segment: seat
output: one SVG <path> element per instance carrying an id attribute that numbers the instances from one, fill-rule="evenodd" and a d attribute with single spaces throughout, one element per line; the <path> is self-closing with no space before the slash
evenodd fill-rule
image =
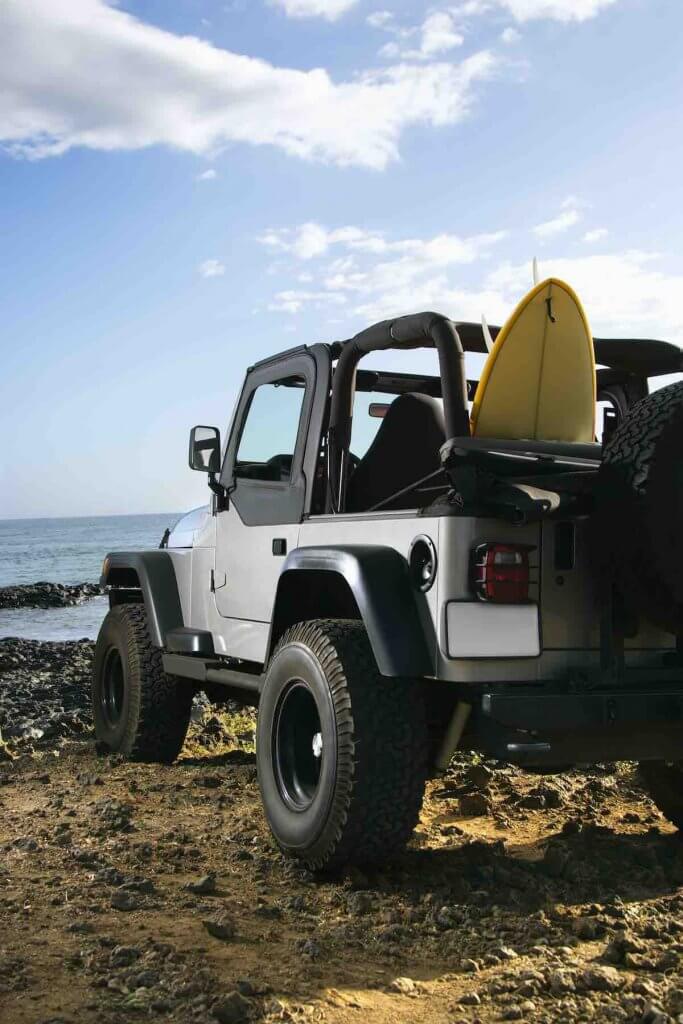
<path id="1" fill-rule="evenodd" d="M 346 497 L 346 511 L 354 512 L 367 510 L 440 468 L 439 450 L 446 440 L 445 426 L 442 407 L 436 399 L 419 393 L 407 393 L 397 397 L 389 407 L 372 443 L 350 477 Z M 394 509 L 415 508 L 418 504 L 417 492 L 413 491 L 391 502 L 387 507 Z"/>
<path id="2" fill-rule="evenodd" d="M 524 297 L 499 333 L 489 355 L 476 391 L 471 414 L 471 431 L 473 436 L 494 438 L 578 442 L 590 443 L 595 440 L 596 377 L 593 339 L 585 313 L 578 298 L 570 286 L 558 279 L 549 278 L 538 285 Z"/>

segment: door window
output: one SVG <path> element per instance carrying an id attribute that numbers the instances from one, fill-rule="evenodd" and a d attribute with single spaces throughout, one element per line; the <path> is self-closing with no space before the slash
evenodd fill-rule
<path id="1" fill-rule="evenodd" d="M 237 452 L 234 476 L 269 481 L 286 481 L 290 479 L 305 391 L 305 380 L 296 376 L 260 385 L 253 393 L 242 430 Z"/>

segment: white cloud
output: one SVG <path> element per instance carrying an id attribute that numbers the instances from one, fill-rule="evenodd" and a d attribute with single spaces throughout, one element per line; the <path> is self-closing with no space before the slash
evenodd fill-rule
<path id="1" fill-rule="evenodd" d="M 295 18 L 316 17 L 322 17 L 330 21 L 334 21 L 357 4 L 359 0 L 271 0 L 272 4 L 283 9 L 287 16 Z"/>
<path id="2" fill-rule="evenodd" d="M 558 216 L 547 221 L 540 223 L 532 228 L 533 233 L 539 240 L 544 241 L 565 231 L 577 224 L 581 216 L 576 208 L 564 209 Z"/>
<path id="3" fill-rule="evenodd" d="M 307 306 L 313 306 L 317 308 L 324 308 L 330 305 L 343 305 L 346 301 L 344 296 L 325 291 L 309 291 L 292 289 L 278 292 L 267 308 L 272 312 L 284 312 L 290 314 L 296 314 L 300 312 Z"/>
<path id="4" fill-rule="evenodd" d="M 301 312 L 309 306 L 321 309 L 342 305 L 350 335 L 363 324 L 423 309 L 434 309 L 453 317 L 478 322 L 483 312 L 490 324 L 502 323 L 533 284 L 530 262 L 503 262 L 491 268 L 490 258 L 507 235 L 502 230 L 464 238 L 447 234 L 423 238 L 397 238 L 356 226 L 329 229 L 317 224 L 317 255 L 313 259 L 302 239 L 311 238 L 310 224 L 291 229 L 267 232 L 261 239 L 265 247 L 293 257 L 292 276 L 297 277 L 305 265 L 306 288 L 280 291 L 272 303 L 279 311 Z M 662 337 L 683 344 L 683 273 L 667 270 L 659 253 L 636 250 L 569 257 L 542 258 L 541 276 L 557 276 L 569 282 L 581 297 L 593 330 L 599 335 L 618 337 Z M 462 281 L 465 266 L 469 284 Z"/>
<path id="5" fill-rule="evenodd" d="M 661 257 L 655 253 L 640 251 L 629 251 L 572 258 L 543 259 L 542 277 L 553 275 L 565 280 L 576 289 L 585 307 L 591 327 L 596 333 L 614 336 L 652 336 L 683 342 L 683 306 L 679 300 L 683 290 L 683 275 L 656 269 Z M 529 288 L 529 268 L 527 264 L 511 265 L 506 263 L 487 278 L 487 284 L 512 304 Z"/>
<path id="6" fill-rule="evenodd" d="M 390 59 L 398 59 L 406 61 L 423 61 L 428 60 L 462 45 L 465 37 L 458 29 L 455 17 L 449 10 L 430 12 L 419 26 L 405 27 L 396 25 L 393 19 L 382 19 L 376 22 L 374 27 L 379 27 L 396 37 L 380 49 L 380 56 Z M 408 46 L 408 40 L 417 40 L 417 46 Z"/>
<path id="7" fill-rule="evenodd" d="M 330 22 L 335 22 L 340 17 L 357 4 L 358 0 L 269 0 L 276 7 L 282 7 L 288 17 L 325 17 Z"/>
<path id="8" fill-rule="evenodd" d="M 297 259 L 308 260 L 325 255 L 334 247 L 339 247 L 350 253 L 396 256 L 441 264 L 472 262 L 506 236 L 505 232 L 488 233 L 464 238 L 454 235 L 442 234 L 425 240 L 412 238 L 388 240 L 383 234 L 354 226 L 329 229 L 315 222 L 309 222 L 292 229 L 269 229 L 257 239 L 269 249 L 293 254 Z"/>
<path id="9" fill-rule="evenodd" d="M 444 234 L 426 238 L 389 239 L 385 235 L 354 226 L 331 229 L 310 222 L 297 228 L 266 232 L 259 240 L 269 249 L 291 254 L 296 260 L 320 262 L 310 264 L 316 271 L 306 271 L 306 282 L 316 282 L 317 286 L 306 291 L 281 291 L 274 299 L 276 309 L 297 314 L 310 304 L 318 306 L 341 299 L 355 302 L 353 313 L 368 319 L 385 309 L 387 315 L 438 305 L 437 300 L 449 291 L 445 273 L 453 266 L 471 264 L 486 257 L 506 235 L 501 231 L 466 237 Z M 335 257 L 330 260 L 321 260 L 322 256 Z"/>
<path id="10" fill-rule="evenodd" d="M 563 22 L 578 21 L 585 21 L 597 15 L 600 11 L 617 2 L 617 0 L 497 0 L 519 22 L 525 22 L 537 19 L 551 19 Z"/>
<path id="11" fill-rule="evenodd" d="M 225 272 L 225 267 L 218 259 L 207 259 L 199 265 L 198 270 L 201 276 L 205 278 L 211 278 L 221 276 L 223 276 Z"/>
<path id="12" fill-rule="evenodd" d="M 503 30 L 500 36 L 501 41 L 506 45 L 512 45 L 520 41 L 522 37 L 520 32 L 513 27 L 509 26 Z"/>
<path id="13" fill-rule="evenodd" d="M 443 125 L 457 123 L 471 111 L 475 86 L 495 74 L 496 60 L 491 52 L 480 50 L 458 64 L 441 62 L 421 66 L 401 64 L 378 71 L 369 71 L 335 84 L 325 69 L 305 71 L 276 67 L 262 60 L 233 53 L 194 37 L 174 35 L 99 0 L 14 0 L 0 4 L 0 139 L 11 152 L 35 158 L 61 154 L 76 146 L 102 150 L 137 149 L 154 145 L 166 145 L 199 154 L 213 153 L 234 142 L 276 146 L 300 158 L 381 169 L 398 156 L 398 144 L 405 129 L 415 124 Z"/>
<path id="14" fill-rule="evenodd" d="M 309 291 L 280 291 L 270 307 L 279 311 L 300 313 L 309 306 L 328 309 L 346 298 L 343 310 L 347 313 L 349 334 L 361 325 L 422 309 L 434 309 L 458 319 L 478 322 L 483 312 L 490 324 L 501 324 L 532 285 L 530 263 L 505 263 L 476 277 L 468 286 L 459 281 L 461 260 L 444 261 L 436 256 L 444 243 L 428 239 L 413 241 L 414 251 L 378 263 L 361 259 L 355 251 L 322 267 Z M 618 337 L 659 337 L 683 344 L 683 275 L 658 268 L 661 257 L 655 253 L 632 251 L 571 258 L 543 258 L 541 276 L 558 276 L 575 287 L 586 309 L 591 327 L 599 335 Z M 480 244 L 478 257 L 486 256 L 489 247 Z"/>
<path id="15" fill-rule="evenodd" d="M 598 228 L 587 231 L 583 236 L 583 241 L 590 244 L 599 241 L 608 236 L 608 229 L 604 228 Z"/>
<path id="16" fill-rule="evenodd" d="M 385 10 L 381 10 L 372 13 L 366 17 L 366 22 L 370 27 L 378 29 L 385 27 L 392 21 L 394 16 L 392 12 Z"/>
<path id="17" fill-rule="evenodd" d="M 210 168 L 201 173 L 196 176 L 196 181 L 206 181 L 213 180 L 217 178 L 217 173 L 214 169 Z"/>
<path id="18" fill-rule="evenodd" d="M 429 15 L 422 24 L 421 33 L 420 52 L 423 57 L 430 57 L 449 50 L 463 44 L 464 38 L 462 34 L 456 30 L 454 18 L 447 12 L 436 12 Z"/>

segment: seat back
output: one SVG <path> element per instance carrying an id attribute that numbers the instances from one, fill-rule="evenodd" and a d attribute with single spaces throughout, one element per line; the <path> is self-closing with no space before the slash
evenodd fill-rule
<path id="1" fill-rule="evenodd" d="M 402 489 L 411 485 L 440 468 L 439 450 L 446 440 L 443 409 L 436 399 L 420 393 L 407 393 L 396 397 L 389 407 L 372 443 L 350 477 L 346 497 L 346 510 L 350 512 L 367 510 Z M 413 491 L 390 503 L 389 508 L 415 508 L 418 501 L 417 492 Z"/>
<path id="2" fill-rule="evenodd" d="M 571 287 L 558 279 L 550 278 L 535 286 L 519 304 L 500 332 L 489 355 L 476 391 L 471 414 L 471 429 L 473 436 L 511 439 L 593 442 L 595 438 L 596 374 L 593 339 L 583 307 Z"/>

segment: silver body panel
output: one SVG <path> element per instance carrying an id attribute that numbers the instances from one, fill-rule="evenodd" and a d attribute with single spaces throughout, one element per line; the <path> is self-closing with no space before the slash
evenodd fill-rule
<path id="1" fill-rule="evenodd" d="M 407 558 L 413 539 L 424 534 L 432 539 L 439 557 L 436 583 L 423 597 L 436 678 L 467 683 L 561 678 L 570 672 L 599 666 L 600 606 L 591 582 L 588 523 L 577 520 L 575 568 L 558 573 L 553 566 L 553 523 L 513 526 L 495 519 L 419 515 L 414 511 L 310 517 L 300 524 L 280 526 L 248 526 L 242 522 L 233 504 L 228 510 L 207 518 L 195 534 L 192 549 L 170 550 L 177 576 L 185 624 L 212 632 L 217 653 L 260 663 L 266 659 L 276 589 L 284 559 L 273 554 L 272 539 L 285 538 L 288 550 L 317 545 L 387 545 Z M 488 540 L 532 545 L 532 606 L 489 606 L 474 600 L 469 585 L 470 552 L 478 544 Z M 675 647 L 673 636 L 646 626 L 626 644 L 626 664 L 653 664 L 662 651 Z M 216 590 L 211 590 L 212 570 Z"/>

